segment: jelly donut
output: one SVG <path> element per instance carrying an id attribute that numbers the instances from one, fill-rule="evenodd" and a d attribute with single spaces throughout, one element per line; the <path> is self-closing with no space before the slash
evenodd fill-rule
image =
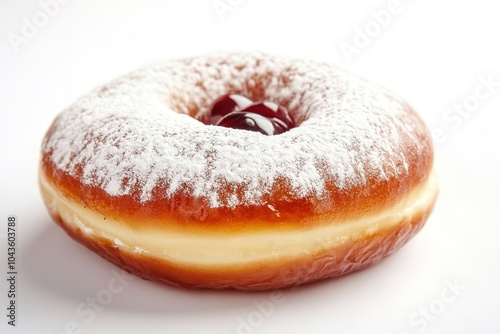
<path id="1" fill-rule="evenodd" d="M 41 192 L 51 216 L 73 238 L 109 261 L 143 278 L 188 288 L 259 290 L 282 288 L 345 274 L 371 265 L 396 251 L 421 229 L 432 209 L 438 192 L 433 165 L 433 149 L 430 135 L 423 121 L 407 103 L 395 94 L 331 64 L 256 53 L 218 53 L 204 56 L 173 60 L 139 69 L 95 89 L 58 115 L 44 137 L 39 174 Z M 286 109 L 288 114 L 274 110 L 288 127 L 271 135 L 210 124 L 214 101 L 230 93 L 249 98 L 244 104 L 272 102 Z M 219 122 L 224 113 L 214 116 Z"/>

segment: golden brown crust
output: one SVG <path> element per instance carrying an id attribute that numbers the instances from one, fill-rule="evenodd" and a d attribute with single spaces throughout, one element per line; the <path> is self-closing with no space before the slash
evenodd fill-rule
<path id="1" fill-rule="evenodd" d="M 116 196 L 110 195 L 98 187 L 82 184 L 78 178 L 58 169 L 50 159 L 50 152 L 43 153 L 41 167 L 51 182 L 62 191 L 65 197 L 75 200 L 104 215 L 117 219 L 132 228 L 136 228 L 138 223 L 147 221 L 148 225 L 164 229 L 167 221 L 179 228 L 189 223 L 190 228 L 229 229 L 247 229 L 266 228 L 270 226 L 313 226 L 319 222 L 330 221 L 332 216 L 335 220 L 347 219 L 369 215 L 380 212 L 393 205 L 428 178 L 433 166 L 433 150 L 429 135 L 418 139 L 425 150 L 419 154 L 407 154 L 408 173 L 385 180 L 368 180 L 367 184 L 354 186 L 347 190 L 340 189 L 334 185 L 333 180 L 325 180 L 327 190 L 330 196 L 328 200 L 320 200 L 312 196 L 301 198 L 289 198 L 286 183 L 277 181 L 272 192 L 275 197 L 270 197 L 261 205 L 238 205 L 234 207 L 212 207 L 203 199 L 193 197 L 190 193 L 180 192 L 169 198 L 164 197 L 165 190 L 159 185 L 151 201 L 141 203 L 135 194 Z M 273 210 L 269 210 L 269 204 L 273 205 Z M 46 136 L 52 136 L 51 129 Z M 81 165 L 78 169 L 82 170 L 85 166 Z M 279 216 L 274 213 L 279 212 Z"/>
<path id="2" fill-rule="evenodd" d="M 69 227 L 59 214 L 52 216 L 58 223 L 72 238 L 81 243 L 104 258 L 128 271 L 148 280 L 156 281 L 186 288 L 203 288 L 218 289 L 231 288 L 252 291 L 278 289 L 338 276 L 362 269 L 376 263 L 396 251 L 415 235 L 423 226 L 433 208 L 432 204 L 421 212 L 410 217 L 405 217 L 397 224 L 373 234 L 367 234 L 360 238 L 319 254 L 312 254 L 308 256 L 287 260 L 228 267 L 195 267 L 187 265 L 181 265 L 146 255 L 129 252 L 118 247 L 109 240 L 101 238 L 91 237 L 80 230 Z"/>
<path id="3" fill-rule="evenodd" d="M 42 193 L 51 214 L 61 227 L 73 238 L 106 259 L 144 278 L 189 288 L 233 288 L 245 290 L 263 290 L 280 288 L 340 275 L 363 268 L 380 260 L 398 249 L 422 228 L 433 206 L 437 191 L 434 185 L 422 193 L 426 200 L 407 212 L 401 203 L 419 201 L 419 192 L 429 181 L 433 167 L 433 149 L 430 135 L 419 116 L 403 101 L 380 89 L 367 89 L 362 81 L 343 82 L 351 77 L 341 74 L 339 84 L 347 84 L 337 94 L 329 92 L 338 105 L 329 109 L 329 117 L 348 119 L 347 125 L 335 127 L 336 131 L 356 132 L 352 139 L 348 135 L 338 138 L 328 130 L 319 140 L 328 139 L 323 147 L 328 148 L 322 156 L 305 156 L 315 161 L 313 175 L 320 174 L 321 196 L 309 189 L 300 196 L 292 196 L 295 177 L 304 175 L 294 171 L 287 174 L 271 173 L 269 187 L 254 201 L 246 198 L 245 182 L 232 182 L 223 177 L 212 193 L 193 196 L 193 182 L 172 184 L 172 179 L 157 178 L 146 197 L 141 197 L 144 185 L 150 181 L 151 173 L 146 173 L 134 184 L 115 161 L 132 152 L 126 151 L 135 145 L 122 145 L 125 137 L 137 138 L 127 133 L 117 135 L 114 126 L 107 128 L 106 136 L 100 135 L 93 119 L 103 114 L 94 110 L 86 114 L 88 125 L 79 138 L 73 128 L 87 108 L 85 103 L 70 110 L 64 117 L 59 116 L 46 134 L 41 161 L 41 175 L 58 194 L 49 194 L 42 184 Z M 338 226 L 340 230 L 350 224 L 355 233 L 344 243 L 315 248 L 311 253 L 289 254 L 278 259 L 252 259 L 236 263 L 231 261 L 216 263 L 208 261 L 195 266 L 181 256 L 175 259 L 152 252 L 135 252 L 132 245 L 119 246 L 112 240 L 125 230 L 136 232 L 144 243 L 146 232 L 176 233 L 185 239 L 195 236 L 212 236 L 219 234 L 248 240 L 250 235 L 270 233 L 323 231 L 324 226 Z M 157 97 L 170 103 L 169 107 L 191 116 L 209 100 L 208 88 L 201 81 L 191 88 L 198 89 L 197 103 L 182 100 L 184 94 L 174 94 L 164 87 Z M 239 91 L 227 82 L 225 88 L 238 93 L 246 93 L 254 99 L 264 99 L 276 73 L 272 60 L 267 70 L 245 79 Z M 304 123 L 317 105 L 315 99 L 302 109 L 295 103 L 306 101 L 307 94 L 299 89 L 300 99 L 285 94 L 276 100 L 288 107 L 297 124 Z M 84 214 L 76 213 L 80 207 L 104 217 L 91 228 L 98 230 L 114 228 L 116 232 L 106 234 L 85 232 Z M 97 91 L 90 99 L 114 104 L 118 98 L 110 93 L 121 88 L 122 81 L 118 81 Z M 364 123 L 361 133 L 355 131 L 358 121 L 370 116 L 364 109 L 365 98 L 377 105 L 378 116 Z M 279 74 L 285 88 L 293 78 L 306 76 L 308 65 L 296 72 L 290 66 L 288 76 Z M 62 216 L 57 205 L 58 199 L 75 203 L 76 211 Z M 344 102 L 349 106 L 358 101 L 356 113 L 337 115 Z M 168 156 L 173 146 L 172 161 L 178 161 L 177 149 L 184 146 L 172 145 L 159 152 Z M 112 112 L 101 120 L 101 127 L 116 119 L 115 108 L 103 108 Z M 355 99 L 341 100 L 342 95 L 356 93 L 358 87 L 365 87 L 366 94 L 355 95 Z M 240 76 L 243 68 L 250 74 L 254 70 L 243 61 L 242 68 L 235 66 L 233 75 Z M 106 179 L 111 170 L 114 176 L 110 192 L 100 180 Z M 302 136 L 293 137 L 296 142 L 309 143 L 300 139 L 314 135 L 314 131 L 299 132 Z M 246 165 L 246 147 L 230 146 L 229 156 L 237 147 Z M 174 139 L 177 128 L 173 127 L 159 141 Z M 329 148 L 340 142 L 350 150 L 339 152 Z M 365 220 L 374 221 L 374 226 L 358 228 L 356 223 Z M 142 169 L 149 171 L 164 160 L 156 160 Z M 296 146 L 281 162 L 301 151 Z M 212 140 L 205 131 L 196 140 Z M 204 182 L 208 171 L 206 166 L 199 174 Z M 397 117 L 384 117 L 395 112 L 384 108 L 397 108 Z M 390 218 L 385 222 L 376 219 L 390 212 Z M 146 138 L 140 152 L 153 144 Z M 206 165 L 208 150 L 199 152 L 205 159 L 201 165 Z M 353 152 L 358 154 L 357 159 L 344 158 Z M 177 165 L 176 175 L 180 174 L 185 165 Z M 103 146 L 108 148 L 103 156 L 97 154 Z M 364 150 L 358 150 L 360 143 L 351 143 L 364 140 Z M 317 82 L 312 74 L 306 86 Z M 338 74 L 336 69 L 330 69 L 326 76 Z M 332 160 L 325 159 L 336 152 L 339 156 Z M 124 146 L 118 154 L 112 155 L 118 146 Z M 385 136 L 392 130 L 392 137 L 385 142 Z M 226 176 L 228 170 L 223 168 L 217 171 Z M 226 136 L 217 129 L 217 139 Z M 127 78 L 133 86 L 141 82 Z M 282 90 L 279 85 L 274 88 L 277 95 Z M 379 144 L 383 148 L 370 155 Z M 210 202 L 210 194 L 216 199 L 215 204 Z M 321 64 L 314 69 L 327 69 Z M 367 157 L 377 160 L 372 165 Z M 163 171 L 173 166 L 166 163 Z M 185 121 L 181 125 L 186 127 L 191 124 Z M 136 160 L 130 160 L 126 162 L 135 165 Z M 149 124 L 142 132 L 150 131 Z M 346 168 L 336 169 L 331 166 L 342 166 Z M 125 89 L 120 96 L 128 96 Z M 71 204 L 64 209 L 72 211 Z M 284 247 L 271 250 L 280 252 Z M 115 159 L 100 169 L 110 159 Z"/>
<path id="4" fill-rule="evenodd" d="M 432 209 L 437 195 L 434 177 L 406 201 L 413 202 L 417 205 L 408 205 L 412 209 L 406 210 L 395 209 L 397 221 L 391 221 L 394 215 L 387 215 L 387 221 L 375 220 L 374 228 L 356 227 L 347 234 L 351 236 L 341 243 L 331 243 L 331 239 L 321 237 L 312 241 L 321 245 L 311 251 L 294 253 L 290 256 L 279 256 L 249 261 L 233 262 L 202 262 L 194 264 L 186 260 L 182 256 L 178 258 L 166 256 L 133 247 L 134 243 L 129 241 L 125 245 L 115 239 L 113 235 L 118 236 L 123 235 L 122 228 L 116 228 L 111 235 L 102 234 L 98 231 L 93 231 L 96 225 L 86 225 L 88 208 L 69 210 L 67 204 L 73 202 L 64 198 L 42 172 L 40 176 L 43 197 L 55 221 L 73 238 L 106 259 L 127 270 L 143 278 L 186 288 L 211 288 L 216 289 L 233 288 L 243 290 L 265 290 L 281 288 L 341 275 L 364 268 L 379 261 L 399 249 L 421 229 Z M 226 236 L 252 236 L 248 231 L 230 231 Z M 193 231 L 186 227 L 180 231 L 188 239 Z M 307 230 L 319 230 L 322 225 L 308 226 Z M 212 230 L 202 237 L 209 238 L 218 232 Z M 269 252 L 279 252 L 281 248 L 269 248 Z M 269 234 L 277 229 L 268 225 Z M 208 253 L 202 246 L 194 246 Z M 289 243 L 294 241 L 286 237 Z M 156 247 L 150 244 L 151 250 Z M 377 216 L 385 216 L 382 212 Z"/>
<path id="5" fill-rule="evenodd" d="M 356 81 L 354 88 L 350 86 L 351 76 L 345 76 L 325 64 L 315 64 L 313 69 L 325 70 L 324 79 L 334 78 L 338 80 L 336 89 L 338 94 L 351 95 L 359 91 L 364 92 L 358 98 L 376 104 L 382 99 L 387 110 L 368 110 L 385 116 L 393 114 L 395 107 L 399 116 L 392 118 L 379 117 L 367 120 L 372 122 L 391 120 L 389 124 L 370 124 L 361 129 L 356 135 L 337 138 L 337 134 L 326 130 L 324 135 L 333 141 L 318 146 L 329 148 L 324 155 L 339 155 L 335 159 L 336 165 L 351 164 L 340 169 L 340 174 L 351 173 L 353 177 L 366 170 L 366 180 L 341 183 L 339 175 L 332 172 L 332 162 L 320 164 L 324 156 L 316 156 L 314 169 L 321 177 L 323 192 L 319 197 L 313 190 L 302 196 L 290 197 L 293 192 L 290 179 L 279 173 L 270 176 L 269 188 L 257 196 L 259 200 L 252 202 L 241 200 L 228 205 L 227 196 L 233 196 L 240 200 L 248 189 L 246 182 L 226 180 L 213 182 L 218 186 L 210 189 L 210 194 L 203 193 L 194 197 L 189 183 L 174 187 L 168 178 L 161 177 L 155 184 L 147 201 L 140 196 L 149 175 L 142 176 L 139 182 L 129 184 L 126 178 L 119 181 L 127 184 L 127 191 L 122 193 L 109 192 L 99 180 L 114 172 L 117 161 L 107 163 L 108 156 L 95 157 L 102 147 L 122 146 L 125 135 L 109 138 L 100 135 L 94 121 L 97 115 L 85 115 L 92 122 L 83 130 L 84 138 L 79 139 L 73 128 L 84 120 L 77 117 L 86 110 L 78 104 L 78 109 L 68 111 L 67 120 L 62 114 L 57 118 L 45 136 L 42 157 L 42 170 L 47 176 L 67 197 L 80 201 L 88 207 L 107 216 L 116 217 L 133 228 L 139 221 L 147 221 L 151 226 L 164 227 L 166 219 L 171 224 L 216 228 L 256 228 L 263 225 L 313 225 L 330 217 L 337 219 L 373 214 L 393 205 L 425 180 L 430 173 L 433 165 L 433 149 L 430 135 L 418 114 L 405 102 L 382 89 L 364 85 Z M 287 60 L 281 74 L 272 65 L 256 73 L 255 69 L 246 68 L 252 78 L 245 78 L 238 64 L 231 76 L 243 77 L 242 81 L 245 91 L 240 91 L 255 99 L 262 99 L 272 80 L 277 74 L 285 87 L 292 85 L 296 94 L 306 94 L 304 90 L 298 89 L 292 78 L 307 75 L 299 70 L 290 71 L 294 67 L 309 69 L 313 66 Z M 340 140 L 362 141 L 365 135 L 374 148 L 380 145 L 384 150 L 376 150 L 377 163 L 371 164 L 365 160 L 344 160 L 345 152 L 337 153 L 331 146 L 337 145 Z M 309 118 L 317 117 L 315 113 L 302 111 L 288 98 L 275 96 L 290 112 L 300 126 L 296 130 L 312 127 L 302 123 Z M 123 96 L 113 96 L 104 102 L 100 102 L 101 94 L 118 89 L 117 84 L 127 80 L 134 86 L 144 84 L 133 76 L 105 86 L 95 95 L 90 95 L 98 104 L 112 105 Z M 208 88 L 200 81 L 195 84 L 199 89 L 198 94 L 174 94 L 175 88 L 166 89 L 169 100 L 180 102 L 176 110 L 184 110 L 189 103 L 181 99 L 187 95 L 195 99 L 205 95 Z M 349 132 L 356 128 L 356 121 L 369 117 L 359 105 L 349 115 L 354 121 L 346 122 L 348 129 L 340 127 L 334 129 L 339 132 Z M 337 114 L 338 107 L 330 107 L 321 113 L 327 114 L 331 123 L 342 116 Z M 206 62 L 213 67 L 222 66 L 219 62 L 230 64 L 235 60 L 229 56 L 225 59 L 216 58 Z M 313 128 L 295 139 L 288 137 L 288 141 L 311 138 L 317 129 Z M 250 55 L 250 59 L 256 58 L 256 64 L 273 60 L 266 56 Z M 184 60 L 190 67 L 182 71 L 203 71 L 208 65 L 198 69 L 188 60 Z M 203 132 L 201 137 L 208 142 L 217 137 L 211 132 Z M 99 177 L 90 176 L 89 168 L 95 173 L 97 163 L 101 168 Z M 157 170 L 160 162 L 146 164 L 145 169 Z M 205 160 L 200 175 L 208 174 L 208 164 Z M 328 87 L 318 86 L 318 95 L 325 94 Z M 112 121 L 117 113 L 112 111 L 109 116 L 101 121 Z M 160 140 L 171 142 L 179 139 L 171 135 Z M 209 203 L 211 196 L 215 197 L 222 206 Z M 346 98 L 344 102 L 354 105 L 359 101 Z M 342 98 L 332 93 L 328 97 L 334 101 Z M 78 150 L 88 152 L 77 160 Z M 236 146 L 225 146 L 223 150 L 234 151 Z M 387 138 L 392 127 L 397 135 Z M 352 143 L 351 151 L 355 153 L 358 143 Z M 167 75 L 169 68 L 162 68 L 160 74 Z M 247 149 L 238 147 L 243 158 Z M 228 174 L 226 170 L 217 169 L 219 174 Z M 64 157 L 65 163 L 61 163 L 61 156 L 68 152 Z M 67 147 L 77 141 L 77 147 Z M 68 128 L 63 131 L 60 121 Z M 191 138 L 182 136 L 180 142 Z M 162 95 L 158 94 L 158 99 L 167 99 Z M 174 150 L 181 150 L 175 142 Z M 326 107 L 329 101 L 321 100 Z M 111 127 L 110 132 L 120 132 Z M 285 159 L 289 164 L 299 164 Z M 202 109 L 202 102 L 195 106 Z M 144 137 L 146 142 L 152 138 Z M 208 76 L 206 80 L 215 80 Z M 209 154 L 204 151 L 197 154 Z M 367 157 L 370 152 L 363 152 Z M 262 170 L 263 175 L 269 170 Z M 317 217 L 316 222 L 310 217 Z M 309 79 L 315 82 L 322 80 Z M 225 87 L 232 90 L 237 88 Z M 255 86 L 247 87 L 251 83 Z"/>

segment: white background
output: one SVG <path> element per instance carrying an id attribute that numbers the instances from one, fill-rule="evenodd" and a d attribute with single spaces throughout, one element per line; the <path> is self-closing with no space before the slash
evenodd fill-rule
<path id="1" fill-rule="evenodd" d="M 390 18 L 382 15 L 383 27 L 375 19 L 376 14 L 391 7 L 390 1 L 253 1 L 249 0 L 161 1 L 72 1 L 45 9 L 35 0 L 0 2 L 0 157 L 1 196 L 0 207 L 1 233 L 0 258 L 1 272 L 6 273 L 6 223 L 8 215 L 15 214 L 18 219 L 18 266 L 17 327 L 7 326 L 7 282 L 2 273 L 0 285 L 0 333 L 319 333 L 500 333 L 500 245 L 499 173 L 500 51 L 499 43 L 500 19 L 495 0 L 460 1 L 401 0 Z M 435 210 L 424 229 L 400 251 L 376 266 L 341 278 L 308 285 L 272 298 L 270 292 L 246 293 L 231 291 L 186 291 L 145 281 L 138 278 L 124 281 L 121 292 L 112 294 L 107 305 L 97 304 L 99 311 L 92 316 L 86 303 L 93 298 L 110 296 L 107 285 L 120 270 L 68 238 L 50 219 L 40 198 L 37 182 L 37 169 L 41 139 L 56 114 L 92 88 L 142 65 L 175 57 L 200 54 L 217 50 L 256 50 L 335 62 L 392 89 L 407 99 L 422 115 L 432 131 L 441 134 L 435 138 L 436 159 L 441 191 Z M 350 56 L 341 50 L 348 44 L 358 49 Z M 358 32 L 366 28 L 371 36 L 363 40 Z M 213 3 L 230 4 L 224 12 Z M 30 30 L 27 26 L 34 23 L 40 26 Z"/>

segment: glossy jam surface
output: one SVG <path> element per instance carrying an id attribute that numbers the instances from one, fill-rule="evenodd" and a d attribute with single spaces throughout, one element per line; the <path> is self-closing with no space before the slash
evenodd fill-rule
<path id="1" fill-rule="evenodd" d="M 275 128 L 275 123 L 270 119 L 255 113 L 249 112 L 231 112 L 219 120 L 216 125 L 237 129 L 247 130 L 259 132 L 266 135 L 273 135 L 278 134 L 284 132 L 279 126 Z"/>
<path id="2" fill-rule="evenodd" d="M 294 127 L 294 123 L 290 116 L 285 108 L 273 102 L 266 101 L 259 103 L 255 103 L 242 110 L 249 112 L 255 113 L 270 119 L 275 120 L 284 125 L 288 129 Z"/>
<path id="3" fill-rule="evenodd" d="M 212 105 L 208 111 L 199 113 L 196 118 L 205 124 L 222 126 L 237 129 L 253 131 L 259 132 L 266 135 L 275 135 L 280 134 L 296 126 L 285 108 L 273 102 L 267 101 L 259 102 L 255 103 L 246 97 L 238 94 L 227 94 L 218 98 Z"/>

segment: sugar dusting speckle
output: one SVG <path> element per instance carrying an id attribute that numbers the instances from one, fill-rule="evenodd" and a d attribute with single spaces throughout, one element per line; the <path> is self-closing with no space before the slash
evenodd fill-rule
<path id="1" fill-rule="evenodd" d="M 78 228 L 84 233 L 87 234 L 93 234 L 93 230 L 81 222 L 77 215 L 74 215 L 73 220 Z"/>
<path id="2" fill-rule="evenodd" d="M 145 202 L 151 199 L 153 192 L 159 185 L 165 198 L 182 191 L 189 191 L 194 197 L 203 198 L 213 207 L 260 204 L 278 179 L 287 183 L 295 197 L 322 196 L 325 189 L 325 173 L 341 190 L 365 183 L 370 179 L 383 180 L 408 171 L 407 160 L 402 152 L 402 142 L 411 143 L 416 151 L 423 150 L 418 140 L 425 128 L 403 101 L 391 93 L 333 65 L 261 54 L 223 53 L 203 57 L 170 61 L 137 70 L 91 92 L 59 115 L 55 122 L 55 131 L 45 138 L 43 148 L 58 168 L 81 179 L 84 184 L 100 187 L 113 196 L 127 195 L 138 189 L 138 200 Z M 281 135 L 267 136 L 254 132 L 204 125 L 191 117 L 197 110 L 205 110 L 219 96 L 232 92 L 241 93 L 255 100 L 266 99 L 286 106 L 299 126 Z"/>
<path id="3" fill-rule="evenodd" d="M 115 237 L 113 241 L 114 245 L 119 246 L 124 246 L 124 244 L 120 239 L 116 238 Z"/>
<path id="4" fill-rule="evenodd" d="M 136 246 L 135 248 L 134 246 L 134 252 L 138 254 L 142 254 L 147 253 L 144 248 Z"/>

